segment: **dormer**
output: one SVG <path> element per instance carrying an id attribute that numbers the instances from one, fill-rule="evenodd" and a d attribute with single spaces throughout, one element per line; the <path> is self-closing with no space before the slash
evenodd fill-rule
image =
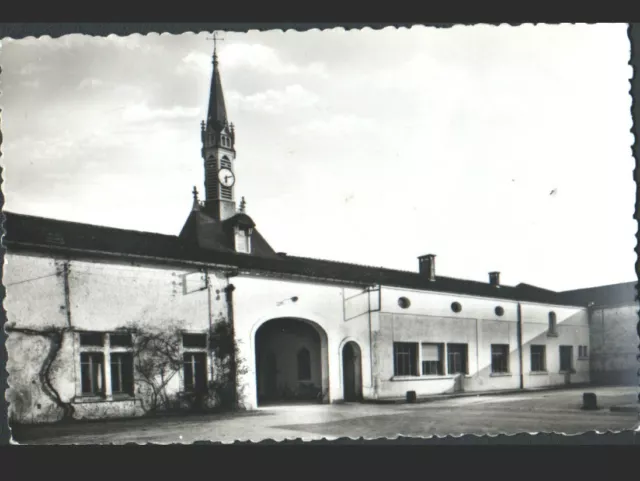
<path id="1" fill-rule="evenodd" d="M 249 216 L 243 213 L 238 213 L 224 222 L 228 227 L 227 231 L 230 236 L 232 236 L 232 244 L 236 252 L 247 254 L 252 254 L 252 236 L 254 232 L 255 224 Z"/>

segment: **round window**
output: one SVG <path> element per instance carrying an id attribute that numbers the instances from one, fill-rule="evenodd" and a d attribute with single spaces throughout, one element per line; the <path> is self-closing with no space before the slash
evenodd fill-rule
<path id="1" fill-rule="evenodd" d="M 402 309 L 406 309 L 411 306 L 409 305 L 411 304 L 409 299 L 405 297 L 400 297 L 398 300 L 398 304 Z"/>
<path id="2" fill-rule="evenodd" d="M 453 312 L 459 313 L 462 309 L 462 308 L 461 304 L 457 302 L 453 302 L 451 305 L 451 308 Z"/>
<path id="3" fill-rule="evenodd" d="M 495 314 L 498 316 L 503 316 L 504 314 L 504 310 L 502 306 L 497 306 L 495 309 Z"/>

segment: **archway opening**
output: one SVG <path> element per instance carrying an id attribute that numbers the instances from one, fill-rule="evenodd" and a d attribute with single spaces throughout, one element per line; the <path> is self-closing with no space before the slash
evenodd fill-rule
<path id="1" fill-rule="evenodd" d="M 342 351 L 343 377 L 343 396 L 345 401 L 350 402 L 357 402 L 362 400 L 362 361 L 361 350 L 357 343 L 350 341 L 345 344 Z"/>
<path id="2" fill-rule="evenodd" d="M 328 391 L 328 363 L 326 358 L 327 346 L 326 333 L 316 324 L 306 320 L 290 318 L 271 319 L 257 329 L 255 336 L 256 384 L 258 405 L 293 403 L 319 403 L 323 401 Z"/>

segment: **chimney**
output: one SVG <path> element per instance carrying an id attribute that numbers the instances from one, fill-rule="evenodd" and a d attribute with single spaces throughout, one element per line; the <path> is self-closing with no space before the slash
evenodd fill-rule
<path id="1" fill-rule="evenodd" d="M 435 266 L 435 254 L 428 254 L 423 256 L 418 257 L 419 263 L 419 270 L 420 274 L 427 277 L 431 281 L 436 281 Z"/>
<path id="2" fill-rule="evenodd" d="M 494 286 L 495 287 L 500 287 L 500 272 L 490 272 L 489 275 L 490 285 Z"/>

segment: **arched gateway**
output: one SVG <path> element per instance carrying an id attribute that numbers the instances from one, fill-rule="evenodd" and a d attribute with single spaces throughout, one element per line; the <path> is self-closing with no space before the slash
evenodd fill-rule
<path id="1" fill-rule="evenodd" d="M 344 400 L 348 402 L 362 401 L 362 361 L 361 350 L 357 343 L 350 341 L 344 345 L 342 352 L 342 364 L 343 374 L 342 378 L 343 386 L 343 394 Z"/>
<path id="2" fill-rule="evenodd" d="M 276 318 L 263 323 L 257 330 L 255 336 L 256 385 L 258 406 L 272 403 L 311 402 L 317 403 L 325 401 L 328 396 L 329 381 L 328 364 L 328 344 L 326 332 L 317 324 L 306 319 L 290 318 Z"/>

